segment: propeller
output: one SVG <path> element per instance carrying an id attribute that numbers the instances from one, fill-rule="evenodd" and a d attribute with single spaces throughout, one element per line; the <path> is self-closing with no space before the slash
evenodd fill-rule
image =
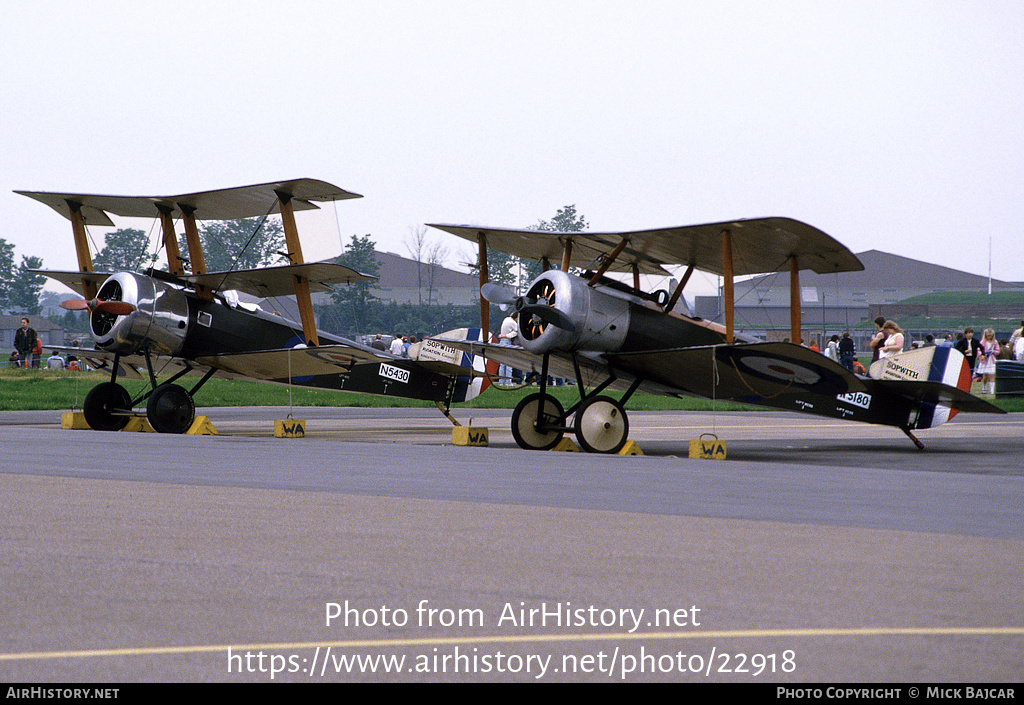
<path id="1" fill-rule="evenodd" d="M 520 327 L 527 339 L 534 340 L 542 334 L 547 323 L 571 333 L 576 331 L 576 327 L 571 318 L 555 307 L 556 291 L 553 284 L 550 280 L 544 279 L 535 284 L 526 297 L 522 297 L 516 301 L 516 308 L 521 313 Z"/>
<path id="2" fill-rule="evenodd" d="M 535 316 L 543 321 L 551 324 L 558 328 L 565 330 L 571 333 L 575 331 L 575 325 L 571 319 L 563 312 L 553 307 L 541 304 L 529 304 L 519 308 L 519 312 L 524 318 Z M 535 337 L 543 330 L 543 326 L 538 326 L 539 330 L 537 330 Z M 528 318 L 530 325 L 536 325 L 532 318 Z"/>
<path id="3" fill-rule="evenodd" d="M 137 309 L 134 305 L 120 301 L 104 301 L 96 298 L 91 300 L 79 299 L 69 299 L 61 302 L 60 306 L 67 310 L 88 310 L 90 314 L 95 313 L 108 314 L 116 316 L 127 315 L 132 313 Z"/>
<path id="4" fill-rule="evenodd" d="M 506 288 L 500 285 L 490 282 L 486 282 L 481 288 L 481 294 L 485 300 L 491 303 L 499 305 L 515 305 L 519 297 Z"/>

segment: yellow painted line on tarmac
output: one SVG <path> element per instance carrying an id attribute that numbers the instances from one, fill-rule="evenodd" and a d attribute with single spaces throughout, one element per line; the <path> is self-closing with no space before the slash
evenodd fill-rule
<path id="1" fill-rule="evenodd" d="M 470 644 L 492 644 L 578 642 L 637 640 L 679 640 L 757 638 L 890 636 L 1024 636 L 1024 627 L 900 628 L 869 627 L 865 628 L 840 628 L 733 630 L 694 632 L 616 633 L 590 634 L 539 634 L 393 639 L 378 639 L 312 642 L 288 642 L 253 644 L 177 646 L 55 651 L 0 654 L 0 661 L 144 656 L 257 650 L 272 651 L 326 648 L 378 648 L 412 646 L 448 646 Z"/>

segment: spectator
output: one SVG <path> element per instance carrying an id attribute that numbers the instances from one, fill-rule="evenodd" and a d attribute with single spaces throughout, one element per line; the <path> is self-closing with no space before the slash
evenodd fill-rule
<path id="1" fill-rule="evenodd" d="M 893 321 L 889 320 L 884 322 L 881 330 L 886 336 L 884 342 L 878 349 L 879 359 L 883 359 L 894 355 L 903 351 L 904 343 L 904 335 L 902 329 Z"/>
<path id="2" fill-rule="evenodd" d="M 843 337 L 838 346 L 839 354 L 839 362 L 850 371 L 854 372 L 854 359 L 856 352 L 854 343 L 848 331 L 843 333 Z"/>
<path id="3" fill-rule="evenodd" d="M 32 366 L 33 351 L 36 346 L 38 339 L 36 331 L 29 326 L 30 320 L 26 317 L 21 318 L 21 326 L 17 331 L 15 335 L 14 344 L 19 356 L 19 360 L 20 366 L 28 368 Z"/>
<path id="4" fill-rule="evenodd" d="M 996 369 L 995 361 L 1000 349 L 999 345 L 995 338 L 994 329 L 988 328 L 983 332 L 978 359 L 974 372 L 982 377 L 982 394 L 994 394 L 994 380 Z"/>
<path id="5" fill-rule="evenodd" d="M 954 347 L 963 354 L 968 363 L 973 375 L 979 354 L 981 350 L 981 345 L 973 336 L 973 329 L 969 327 L 964 330 L 963 337 L 958 340 Z"/>
<path id="6" fill-rule="evenodd" d="M 879 349 L 883 346 L 887 336 L 883 329 L 886 319 L 881 316 L 877 316 L 874 320 L 877 329 L 869 344 L 872 351 L 872 362 L 879 360 Z"/>

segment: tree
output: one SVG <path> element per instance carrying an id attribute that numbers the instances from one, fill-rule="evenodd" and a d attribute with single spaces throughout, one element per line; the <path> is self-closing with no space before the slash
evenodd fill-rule
<path id="1" fill-rule="evenodd" d="M 142 269 L 146 259 L 149 244 L 147 235 L 144 231 L 137 229 L 118 229 L 106 235 L 104 248 L 97 254 L 93 260 L 94 269 L 99 272 L 138 271 Z"/>
<path id="2" fill-rule="evenodd" d="M 427 306 L 433 302 L 434 285 L 438 271 L 449 256 L 449 248 L 439 241 L 431 242 L 427 239 L 425 225 L 410 231 L 410 236 L 406 240 L 406 246 L 417 265 L 418 291 L 419 305 L 423 304 L 423 290 L 425 284 L 427 291 Z"/>
<path id="3" fill-rule="evenodd" d="M 577 215 L 575 203 L 572 205 L 567 205 L 557 211 L 556 215 L 549 221 L 541 221 L 532 229 L 543 231 L 572 232 L 581 232 L 587 229 L 589 225 L 582 215 Z"/>
<path id="4" fill-rule="evenodd" d="M 365 332 L 370 316 L 372 306 L 377 300 L 373 292 L 376 288 L 375 282 L 359 282 L 337 287 L 331 297 L 335 306 L 341 309 L 343 320 L 342 326 L 345 331 L 351 333 Z M 354 235 L 342 254 L 334 259 L 335 263 L 347 266 L 361 273 L 377 277 L 379 270 L 376 255 L 376 246 L 369 233 L 361 237 Z"/>
<path id="5" fill-rule="evenodd" d="M 582 215 L 577 214 L 575 204 L 565 206 L 557 211 L 556 215 L 549 221 L 540 220 L 532 229 L 549 232 L 581 232 L 587 229 L 589 225 Z M 532 260 L 524 260 L 524 273 L 527 281 L 531 281 L 540 275 L 543 271 L 543 266 L 541 262 Z M 552 264 L 557 266 L 557 262 Z"/>
<path id="6" fill-rule="evenodd" d="M 415 229 L 410 228 L 410 236 L 406 239 L 405 243 L 408 250 L 413 259 L 417 264 L 418 292 L 419 305 L 423 305 L 422 296 L 423 280 L 422 265 L 424 260 L 425 252 L 427 248 L 426 227 L 421 225 L 419 228 Z"/>
<path id="7" fill-rule="evenodd" d="M 436 242 L 429 246 L 426 254 L 427 276 L 427 301 L 428 305 L 433 303 L 434 290 L 437 272 L 442 268 L 443 263 L 447 258 L 450 250 L 440 242 Z"/>
<path id="8" fill-rule="evenodd" d="M 15 278 L 14 253 L 14 245 L 8 242 L 4 239 L 0 238 L 0 311 L 8 310 L 10 306 L 11 288 Z"/>
<path id="9" fill-rule="evenodd" d="M 516 289 L 518 284 L 518 268 L 523 260 L 510 254 L 487 248 L 488 281 L 506 286 L 512 289 Z M 479 272 L 480 267 L 478 255 L 476 263 L 467 265 L 472 271 Z"/>
<path id="10" fill-rule="evenodd" d="M 34 256 L 28 257 L 22 255 L 22 260 L 15 273 L 15 277 L 10 288 L 10 300 L 9 305 L 12 310 L 29 315 L 39 315 L 42 310 L 39 299 L 46 280 L 45 276 L 29 271 L 41 268 L 43 263 L 42 259 Z"/>
<path id="11" fill-rule="evenodd" d="M 287 264 L 287 259 L 283 225 L 278 218 L 248 218 L 228 221 L 211 221 L 198 228 L 207 271 L 213 272 L 252 269 L 279 264 Z M 181 251 L 184 257 L 188 251 L 186 244 L 180 244 Z"/>

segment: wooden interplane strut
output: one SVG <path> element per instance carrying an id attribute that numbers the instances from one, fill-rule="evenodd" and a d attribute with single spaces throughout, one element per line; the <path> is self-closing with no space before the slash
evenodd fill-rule
<path id="1" fill-rule="evenodd" d="M 319 340 L 316 329 L 315 318 L 312 307 L 310 288 L 308 279 L 299 275 L 293 275 L 296 300 L 303 329 L 304 338 L 310 346 L 319 346 Z M 279 201 L 287 248 L 290 265 L 304 264 L 292 203 L 291 195 L 283 191 L 276 191 Z"/>

